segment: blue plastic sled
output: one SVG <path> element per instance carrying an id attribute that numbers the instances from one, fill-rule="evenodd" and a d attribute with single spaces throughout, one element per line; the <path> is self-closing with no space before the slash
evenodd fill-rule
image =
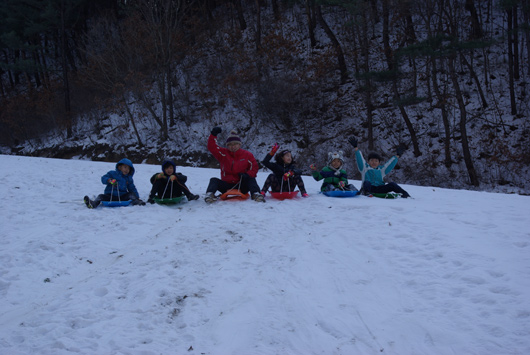
<path id="1" fill-rule="evenodd" d="M 103 201 L 101 202 L 103 206 L 108 207 L 120 207 L 129 206 L 132 201 L 130 200 L 126 200 L 124 201 Z"/>
<path id="2" fill-rule="evenodd" d="M 341 198 L 348 197 L 356 197 L 354 196 L 358 195 L 359 191 L 352 191 L 338 190 L 335 190 L 331 191 L 327 191 L 323 192 L 323 194 L 329 197 L 343 197 Z"/>

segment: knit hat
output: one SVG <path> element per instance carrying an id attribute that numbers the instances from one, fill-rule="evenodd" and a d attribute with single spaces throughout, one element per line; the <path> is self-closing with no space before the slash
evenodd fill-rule
<path id="1" fill-rule="evenodd" d="M 369 153 L 368 157 L 368 161 L 372 159 L 376 159 L 380 161 L 382 160 L 381 156 L 378 154 L 374 152 L 370 152 L 372 153 Z"/>
<path id="2" fill-rule="evenodd" d="M 226 140 L 226 144 L 227 144 L 231 142 L 236 142 L 240 144 L 241 144 L 241 139 L 238 134 L 237 131 L 233 130 L 232 130 Z"/>
<path id="3" fill-rule="evenodd" d="M 332 161 L 336 159 L 338 159 L 341 161 L 341 165 L 345 164 L 344 163 L 343 156 L 343 151 L 340 151 L 336 152 L 329 152 L 328 155 L 328 164 L 331 164 Z"/>

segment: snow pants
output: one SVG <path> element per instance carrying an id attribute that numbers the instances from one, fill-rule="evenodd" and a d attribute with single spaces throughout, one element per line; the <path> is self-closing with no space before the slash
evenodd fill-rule
<path id="1" fill-rule="evenodd" d="M 256 181 L 256 179 L 244 174 L 240 182 L 236 183 L 230 183 L 222 180 L 218 178 L 211 178 L 206 192 L 209 193 L 209 192 L 214 193 L 218 191 L 224 193 L 231 189 L 240 189 L 241 193 L 245 194 L 249 192 L 252 194 L 260 192 L 259 187 Z"/>

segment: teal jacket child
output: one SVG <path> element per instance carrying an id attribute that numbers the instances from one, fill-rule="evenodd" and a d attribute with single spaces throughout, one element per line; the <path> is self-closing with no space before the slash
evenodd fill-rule
<path id="1" fill-rule="evenodd" d="M 364 158 L 362 154 L 361 150 L 357 149 L 355 152 L 357 166 L 362 176 L 362 183 L 367 181 L 373 186 L 380 186 L 385 185 L 384 177 L 390 173 L 396 165 L 398 161 L 398 156 L 393 156 L 384 164 L 378 166 L 374 168 L 369 165 Z M 382 160 L 379 156 L 372 153 L 377 160 Z"/>

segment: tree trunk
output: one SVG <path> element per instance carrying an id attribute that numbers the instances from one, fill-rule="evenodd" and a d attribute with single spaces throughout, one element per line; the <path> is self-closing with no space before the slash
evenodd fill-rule
<path id="1" fill-rule="evenodd" d="M 275 21 L 278 21 L 280 18 L 280 14 L 278 5 L 277 0 L 273 0 L 271 1 L 272 5 L 273 13 Z"/>
<path id="2" fill-rule="evenodd" d="M 238 18 L 239 24 L 240 24 L 240 28 L 243 32 L 247 27 L 247 25 L 243 15 L 243 11 L 241 3 L 241 0 L 233 0 L 236 10 Z"/>
<path id="3" fill-rule="evenodd" d="M 514 30 L 513 37 L 513 55 L 514 61 L 513 65 L 514 75 L 514 80 L 520 80 L 519 59 L 519 31 L 518 18 L 517 3 L 513 7 L 513 26 Z"/>
<path id="4" fill-rule="evenodd" d="M 66 35 L 65 22 L 65 4 L 63 0 L 61 2 L 60 14 L 61 18 L 61 52 L 62 70 L 63 78 L 65 114 L 67 133 L 67 138 L 72 138 L 72 122 L 71 113 L 70 94 L 68 74 L 67 61 Z"/>
<path id="5" fill-rule="evenodd" d="M 515 98 L 514 77 L 514 69 L 513 46 L 513 12 L 511 7 L 506 9 L 508 19 L 507 23 L 508 45 L 508 60 L 509 88 L 510 98 L 511 114 L 514 115 L 517 113 L 516 102 Z"/>
<path id="6" fill-rule="evenodd" d="M 167 105 L 167 101 L 166 86 L 165 73 L 161 73 L 159 76 L 158 84 L 159 88 L 159 92 L 161 101 L 162 115 L 162 121 L 161 119 L 162 125 L 161 129 L 162 131 L 162 139 L 165 139 L 164 140 L 168 138 L 168 128 Z"/>
<path id="7" fill-rule="evenodd" d="M 470 151 L 468 138 L 467 131 L 467 114 L 465 104 L 461 90 L 459 85 L 454 63 L 454 55 L 452 58 L 448 58 L 448 62 L 450 75 L 453 85 L 457 102 L 460 112 L 460 120 L 459 125 L 461 136 L 461 141 L 465 164 L 467 169 L 471 185 L 478 187 L 480 185 L 479 181 L 473 162 Z"/>
<path id="8" fill-rule="evenodd" d="M 127 103 L 126 99 L 124 98 L 125 107 L 134 131 L 137 138 L 138 143 L 140 147 L 143 147 L 144 145 L 140 137 L 135 121 L 134 117 L 131 112 L 128 104 Z"/>
<path id="9" fill-rule="evenodd" d="M 393 59 L 392 50 L 390 46 L 389 31 L 390 33 L 389 26 L 389 5 L 388 0 L 382 0 L 383 24 L 382 35 L 384 50 L 385 57 L 387 62 L 387 65 L 390 71 L 394 70 L 394 66 Z"/>
<path id="10" fill-rule="evenodd" d="M 367 128 L 368 132 L 367 136 L 369 149 L 374 150 L 373 118 L 373 105 L 371 97 L 372 90 L 372 86 L 370 78 L 366 75 L 364 91 L 364 96 L 367 113 Z M 362 64 L 364 73 L 368 74 L 370 70 L 369 61 L 370 61 L 369 54 L 368 27 L 366 18 L 360 18 L 361 24 L 361 36 L 360 40 L 362 57 L 363 57 L 363 64 Z"/>
<path id="11" fill-rule="evenodd" d="M 169 114 L 169 126 L 172 127 L 176 125 L 176 123 L 174 109 L 173 85 L 171 65 L 169 65 L 168 64 L 166 73 L 167 79 L 167 102 Z"/>
<path id="12" fill-rule="evenodd" d="M 255 39 L 256 51 L 259 52 L 261 48 L 261 8 L 259 0 L 255 0 L 256 10 L 256 24 Z"/>
<path id="13" fill-rule="evenodd" d="M 471 22 L 472 31 L 471 32 L 471 39 L 479 39 L 483 37 L 483 32 L 479 17 L 473 0 L 466 0 L 465 3 L 465 9 L 470 12 Z"/>
<path id="14" fill-rule="evenodd" d="M 530 0 L 525 0 L 523 4 L 523 10 L 524 24 L 525 28 L 530 28 Z M 526 57 L 529 59 L 527 60 L 528 66 L 527 71 L 530 76 L 530 30 L 526 30 L 525 32 L 526 38 Z"/>
<path id="15" fill-rule="evenodd" d="M 473 67 L 466 58 L 464 54 L 460 51 L 460 57 L 462 61 L 468 68 L 471 76 L 475 82 L 480 98 L 482 102 L 482 107 L 487 109 L 488 105 L 484 93 L 481 86 L 480 81 L 473 68 Z"/>
<path id="16" fill-rule="evenodd" d="M 314 1 L 312 0 L 306 0 L 305 3 L 306 14 L 308 22 L 308 29 L 311 46 L 311 47 L 315 47 L 316 45 L 316 41 L 314 32 L 316 25 L 316 21 L 314 20 L 314 16 L 312 16 L 312 10 L 314 7 Z"/>
<path id="17" fill-rule="evenodd" d="M 318 19 L 322 26 L 325 32 L 333 45 L 335 49 L 339 67 L 340 73 L 340 78 L 341 84 L 345 84 L 348 78 L 344 55 L 342 48 L 339 42 L 333 32 L 328 25 L 324 19 L 321 12 L 321 8 L 318 4 L 316 7 L 316 12 Z"/>
<path id="18" fill-rule="evenodd" d="M 444 150 L 445 156 L 444 163 L 447 168 L 451 168 L 452 162 L 450 151 L 450 142 L 451 134 L 450 123 L 447 110 L 447 94 L 444 89 L 444 93 L 443 94 L 438 84 L 438 71 L 435 57 L 432 60 L 432 73 L 431 78 L 434 90 L 437 100 L 435 107 L 440 108 L 444 130 L 445 137 L 444 138 Z"/>

